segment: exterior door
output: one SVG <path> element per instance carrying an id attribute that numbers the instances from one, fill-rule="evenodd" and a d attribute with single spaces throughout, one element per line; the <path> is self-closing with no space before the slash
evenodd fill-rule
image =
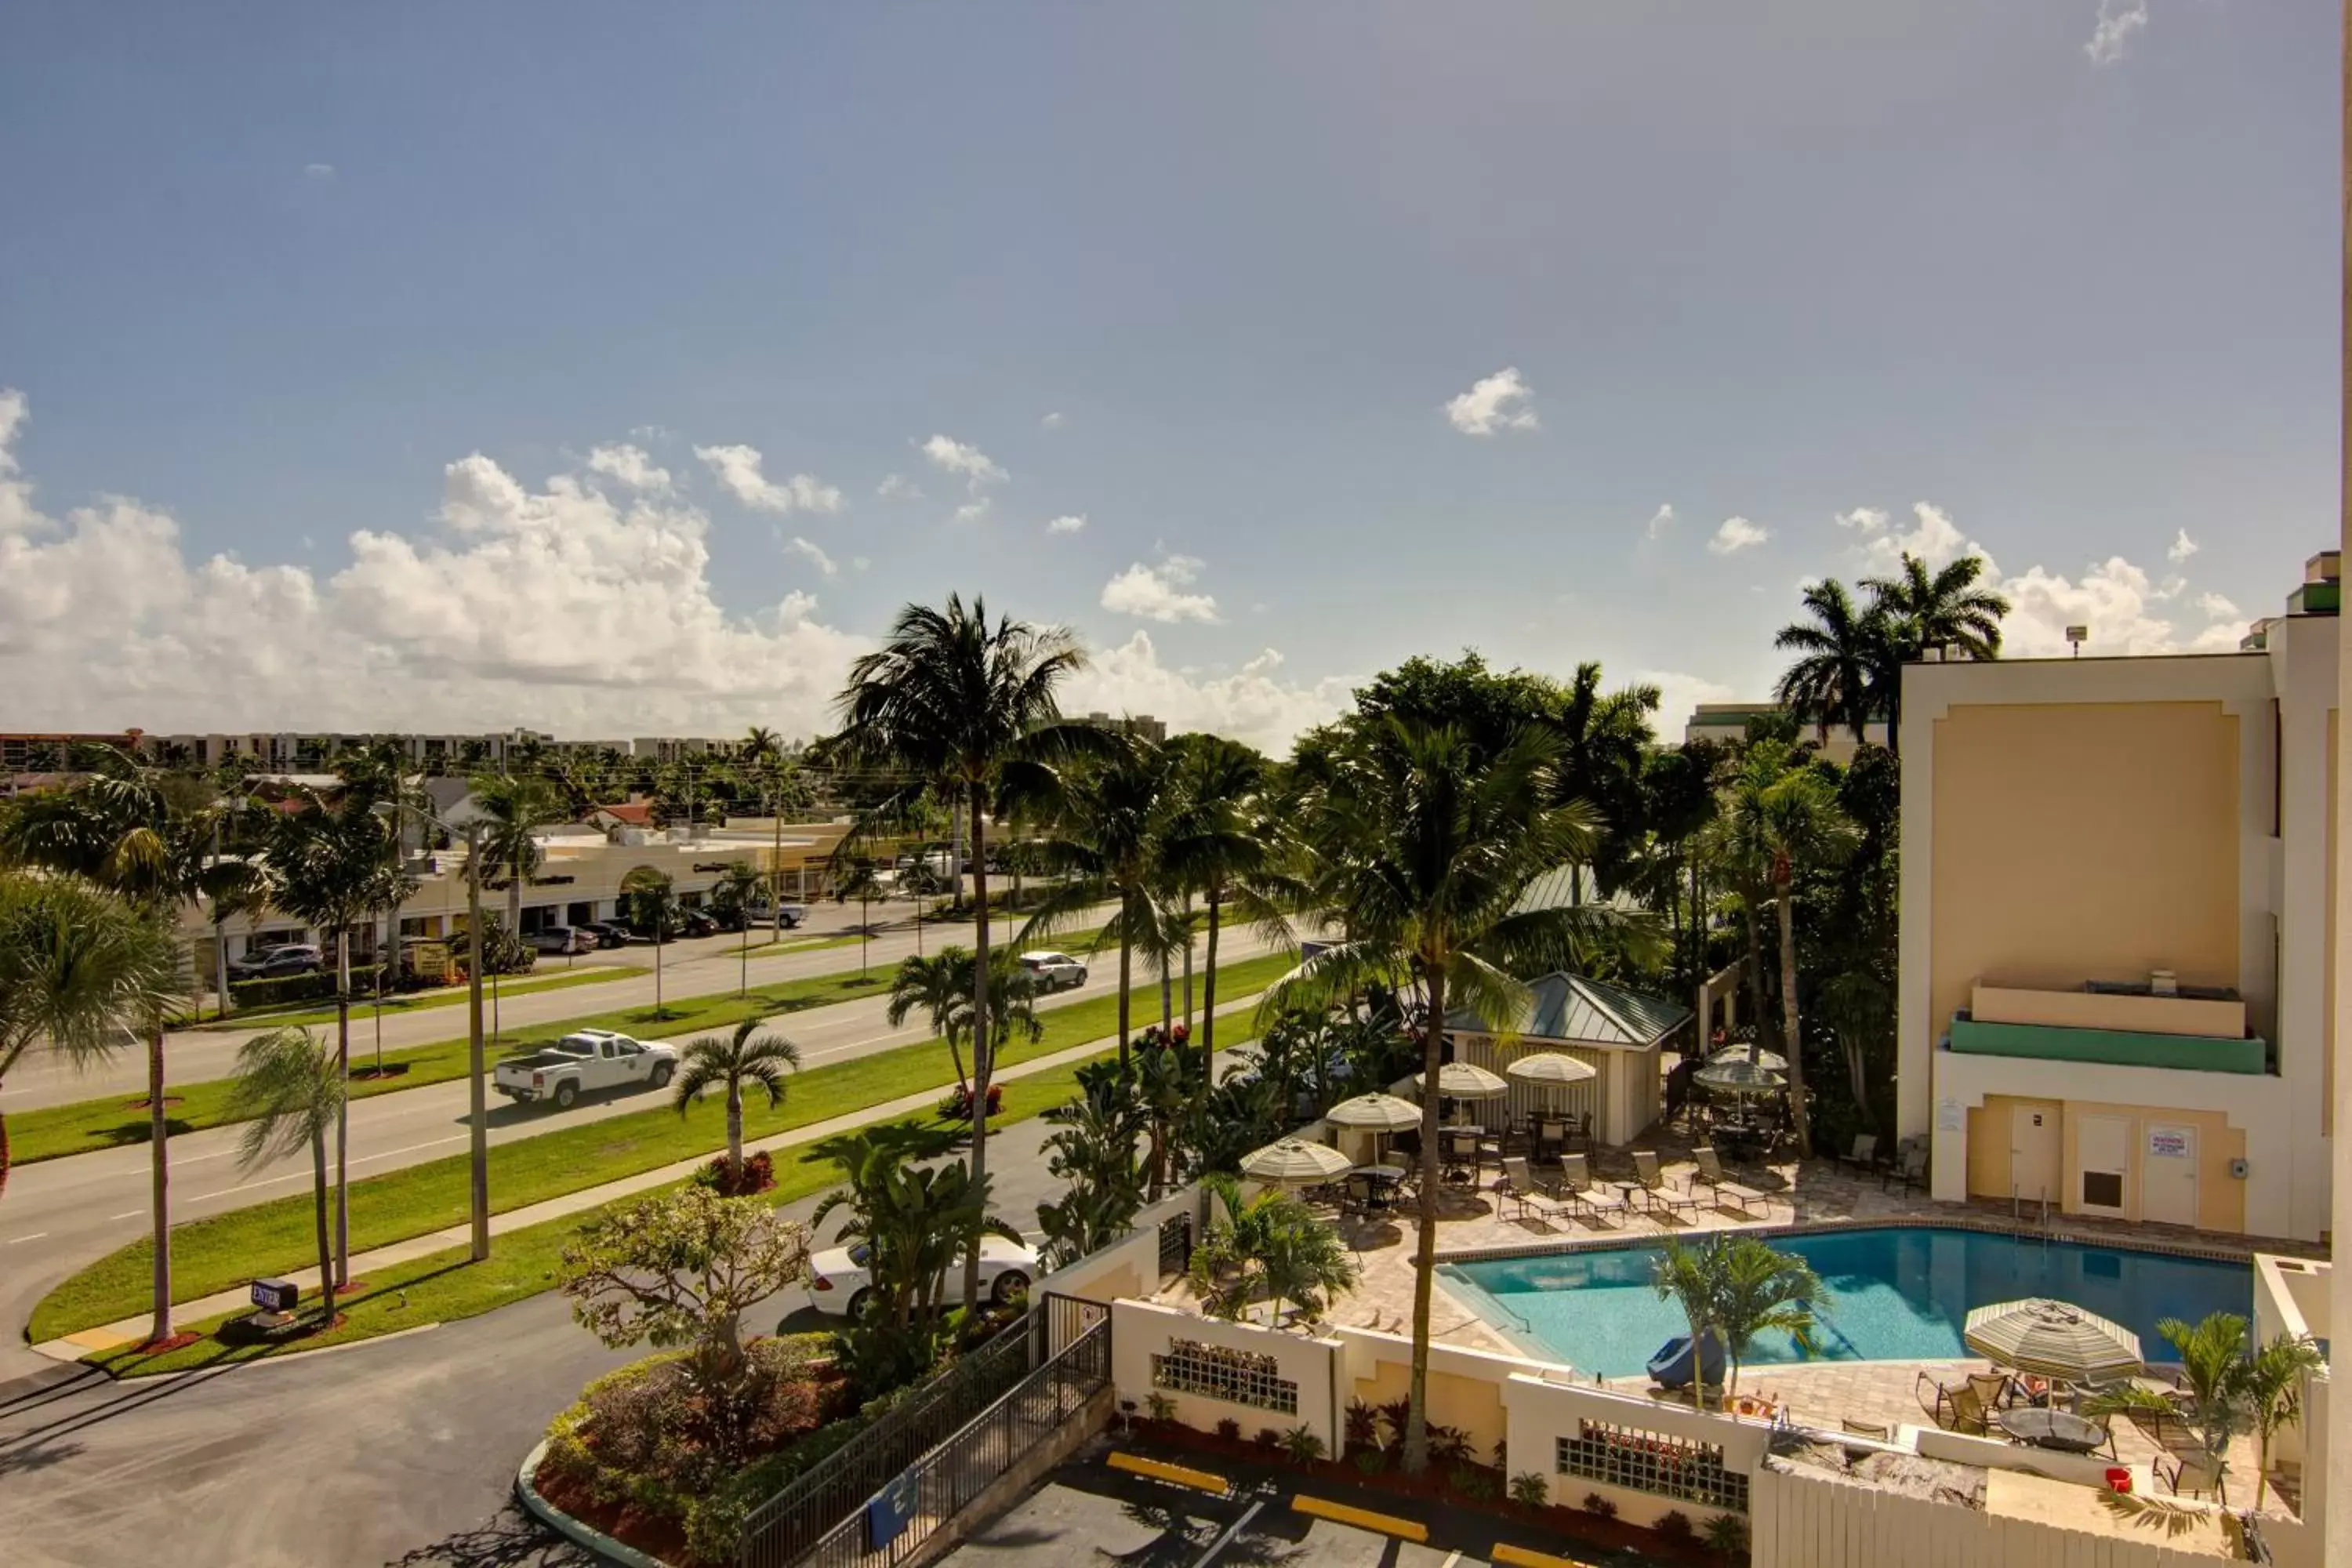
<path id="1" fill-rule="evenodd" d="M 2130 1122 L 2124 1117 L 2087 1116 L 2081 1119 L 2078 1134 L 2079 1187 L 2080 1209 L 2084 1213 L 2116 1217 L 2126 1215 L 2130 1150 Z"/>
<path id="2" fill-rule="evenodd" d="M 2030 1204 L 2063 1198 L 2061 1181 L 2061 1134 L 2059 1112 L 2054 1106 L 2020 1106 L 2013 1109 L 2011 1147 L 2011 1172 L 2015 1195 Z"/>
<path id="3" fill-rule="evenodd" d="M 2151 1122 L 2147 1125 L 2142 1150 L 2141 1180 L 2141 1216 L 2144 1221 L 2194 1226 L 2198 1220 L 2199 1130 L 2193 1125 Z"/>

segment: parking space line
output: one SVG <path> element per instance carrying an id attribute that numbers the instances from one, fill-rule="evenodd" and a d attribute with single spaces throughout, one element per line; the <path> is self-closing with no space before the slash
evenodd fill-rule
<path id="1" fill-rule="evenodd" d="M 1254 1501 L 1211 1545 L 1193 1564 L 1192 1568 L 1207 1568 L 1219 1552 L 1230 1544 L 1265 1506 L 1265 1500 L 1261 1499 Z M 1454 1568 L 1450 1562 L 1446 1568 Z"/>

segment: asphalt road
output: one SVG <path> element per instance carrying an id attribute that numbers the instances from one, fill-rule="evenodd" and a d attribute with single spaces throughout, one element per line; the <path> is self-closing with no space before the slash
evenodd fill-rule
<path id="1" fill-rule="evenodd" d="M 585 1561 L 520 1518 L 509 1498 L 515 1469 L 554 1415 L 593 1377 L 643 1352 L 609 1351 L 570 1321 L 566 1302 L 551 1294 L 423 1333 L 320 1354 L 160 1380 L 121 1384 L 82 1375 L 47 1387 L 0 1384 L 0 1559 L 14 1568 L 110 1568 L 167 1562 L 188 1568 L 330 1568 L 572 1564 Z M 998 1209 L 1027 1229 L 1037 1205 L 1058 1190 L 1038 1149 L 1050 1128 L 1023 1122 L 992 1144 Z M 796 1330 L 816 1321 L 796 1287 L 751 1318 L 763 1331 L 789 1314 Z M 786 1209 L 804 1219 L 814 1199 Z"/>

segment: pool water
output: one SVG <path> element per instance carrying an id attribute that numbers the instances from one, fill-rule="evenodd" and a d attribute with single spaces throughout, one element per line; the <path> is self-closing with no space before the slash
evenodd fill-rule
<path id="1" fill-rule="evenodd" d="M 1807 1357 L 1781 1332 L 1759 1336 L 1743 1358 L 1744 1364 L 1782 1364 L 1811 1359 L 1948 1360 L 1969 1357 L 1961 1337 L 1968 1312 L 1978 1306 L 2044 1296 L 2079 1305 L 2136 1331 L 2152 1359 L 2169 1359 L 2155 1324 L 2167 1317 L 2194 1322 L 2216 1310 L 2252 1317 L 2252 1269 L 2242 1264 L 1938 1227 L 1887 1226 L 1776 1237 L 1771 1245 L 1806 1258 L 1825 1286 L 1813 1357 Z M 1610 1377 L 1639 1374 L 1664 1342 L 1689 1330 L 1677 1304 L 1660 1298 L 1649 1281 L 1659 1247 L 1634 1247 L 1469 1262 L 1442 1268 L 1450 1286 L 1495 1326 L 1582 1372 Z"/>

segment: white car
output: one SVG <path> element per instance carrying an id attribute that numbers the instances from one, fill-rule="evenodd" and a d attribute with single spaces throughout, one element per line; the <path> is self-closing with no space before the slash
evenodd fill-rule
<path id="1" fill-rule="evenodd" d="M 1020 954 L 1020 965 L 1032 975 L 1038 989 L 1046 992 L 1079 987 L 1086 984 L 1088 974 L 1087 965 L 1061 952 L 1037 951 Z"/>
<path id="2" fill-rule="evenodd" d="M 811 1259 L 808 1287 L 813 1303 L 821 1313 L 855 1318 L 869 1294 L 868 1247 L 861 1243 L 850 1247 L 831 1248 L 815 1254 Z M 982 1237 L 980 1276 L 982 1288 L 999 1303 L 1007 1302 L 1043 1273 L 1037 1255 L 1025 1246 L 993 1235 Z M 961 1278 L 961 1256 L 951 1268 L 950 1285 Z"/>

